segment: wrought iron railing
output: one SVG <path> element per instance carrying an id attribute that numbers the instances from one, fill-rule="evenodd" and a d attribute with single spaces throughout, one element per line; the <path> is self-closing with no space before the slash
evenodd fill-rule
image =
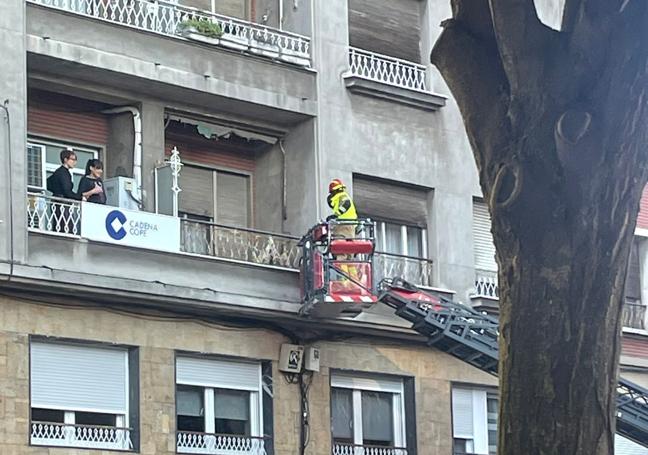
<path id="1" fill-rule="evenodd" d="M 56 446 L 118 450 L 133 450 L 133 445 L 131 439 L 131 429 L 127 428 L 87 425 L 68 424 L 58 423 L 31 421 L 31 444 L 35 445 Z"/>
<path id="2" fill-rule="evenodd" d="M 191 31 L 186 28 L 186 22 L 193 19 L 206 20 L 218 25 L 223 34 L 219 37 L 207 41 L 216 45 L 236 50 L 243 51 L 303 66 L 310 66 L 310 39 L 304 36 L 276 29 L 262 25 L 189 7 L 185 7 L 163 0 L 25 0 L 31 3 L 66 11 L 125 26 L 169 36 L 178 37 Z"/>
<path id="3" fill-rule="evenodd" d="M 27 199 L 27 226 L 30 231 L 45 232 L 77 237 L 80 236 L 81 212 L 81 203 L 79 201 L 47 196 L 41 194 L 29 193 Z"/>
<path id="4" fill-rule="evenodd" d="M 182 219 L 181 228 L 181 247 L 184 252 L 237 260 L 264 265 L 269 265 L 295 269 L 299 268 L 301 249 L 297 246 L 299 238 L 285 235 L 242 228 L 229 227 L 206 222 Z"/>
<path id="5" fill-rule="evenodd" d="M 265 443 L 265 439 L 261 437 L 256 437 L 194 432 L 178 431 L 176 437 L 176 445 L 178 453 L 210 454 L 217 455 L 266 455 Z"/>
<path id="6" fill-rule="evenodd" d="M 475 273 L 475 292 L 472 297 L 483 297 L 495 299 L 499 298 L 498 276 L 496 271 L 476 270 Z"/>
<path id="7" fill-rule="evenodd" d="M 341 443 L 333 443 L 332 455 L 407 455 L 407 449 L 403 448 L 383 446 L 364 445 L 360 445 Z"/>
<path id="8" fill-rule="evenodd" d="M 412 62 L 364 50 L 356 48 L 350 47 L 349 52 L 350 75 L 359 77 L 377 82 L 414 90 L 423 91 L 427 91 L 426 80 L 426 70 L 425 66 Z"/>
<path id="9" fill-rule="evenodd" d="M 623 327 L 639 329 L 645 329 L 646 327 L 645 321 L 646 317 L 646 306 L 639 301 L 637 301 L 626 299 L 623 306 L 622 317 L 622 321 Z"/>
<path id="10" fill-rule="evenodd" d="M 381 252 L 376 252 L 374 256 L 374 265 L 375 273 L 374 277 L 375 283 L 379 283 L 383 278 L 390 278 L 399 277 L 415 285 L 431 287 L 433 284 L 433 261 L 428 259 L 407 256 Z"/>

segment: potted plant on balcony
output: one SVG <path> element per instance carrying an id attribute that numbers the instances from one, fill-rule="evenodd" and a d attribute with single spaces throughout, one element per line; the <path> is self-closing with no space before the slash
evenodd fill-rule
<path id="1" fill-rule="evenodd" d="M 223 30 L 218 23 L 213 22 L 206 18 L 193 18 L 185 20 L 179 24 L 179 28 L 183 36 L 189 39 L 215 45 L 220 44 L 220 38 L 223 34 Z"/>

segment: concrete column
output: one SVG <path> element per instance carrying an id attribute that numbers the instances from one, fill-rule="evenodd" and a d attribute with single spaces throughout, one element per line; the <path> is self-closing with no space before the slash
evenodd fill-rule
<path id="1" fill-rule="evenodd" d="M 165 143 L 164 120 L 165 106 L 160 103 L 147 101 L 143 101 L 141 106 L 142 126 L 142 169 L 143 209 L 147 211 L 154 211 L 155 205 L 154 171 L 155 167 L 163 162 L 165 157 Z"/>
<path id="2" fill-rule="evenodd" d="M 449 193 L 440 189 L 435 191 L 433 199 L 433 209 L 431 217 L 431 244 L 434 249 L 429 256 L 435 258 L 434 270 L 437 286 L 456 291 L 456 298 L 461 301 L 468 302 L 468 297 L 474 282 L 474 258 L 471 220 L 472 216 L 472 200 L 464 194 Z"/>
<path id="3" fill-rule="evenodd" d="M 127 112 L 109 116 L 109 139 L 105 163 L 106 173 L 107 178 L 118 176 L 125 176 L 132 177 L 133 171 L 134 130 L 133 123 L 133 117 L 131 113 Z"/>
<path id="4" fill-rule="evenodd" d="M 313 34 L 312 50 L 315 67 L 318 71 L 317 85 L 318 97 L 318 116 L 316 124 L 317 137 L 315 186 L 318 193 L 317 206 L 318 217 L 322 217 L 327 212 L 326 199 L 326 183 L 347 168 L 343 163 L 328 160 L 327 157 L 333 156 L 352 147 L 341 129 L 348 126 L 347 116 L 350 105 L 348 95 L 344 85 L 343 75 L 349 69 L 348 58 L 349 34 L 348 29 L 348 9 L 347 0 L 330 0 L 326 2 L 318 1 L 313 4 Z"/>
<path id="5" fill-rule="evenodd" d="M 27 107 L 26 81 L 27 75 L 25 39 L 26 5 L 24 0 L 5 0 L 2 5 L 2 14 L 0 14 L 0 41 L 3 51 L 3 70 L 0 74 L 0 105 L 6 100 L 7 111 L 0 109 L 0 149 L 3 157 L 0 170 L 0 262 L 8 262 L 12 260 L 18 263 L 25 262 L 27 254 L 26 203 L 27 185 L 26 164 L 26 129 Z M 0 265 L 0 273 L 5 273 L 6 268 Z"/>

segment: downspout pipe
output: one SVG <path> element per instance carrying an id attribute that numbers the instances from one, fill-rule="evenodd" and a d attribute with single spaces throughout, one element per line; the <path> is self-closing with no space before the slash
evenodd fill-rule
<path id="1" fill-rule="evenodd" d="M 136 188 L 138 203 L 142 205 L 142 123 L 140 110 L 138 108 L 131 106 L 124 106 L 101 111 L 105 114 L 110 114 L 131 113 L 133 117 L 134 136 L 133 165 L 133 177 L 136 183 Z"/>

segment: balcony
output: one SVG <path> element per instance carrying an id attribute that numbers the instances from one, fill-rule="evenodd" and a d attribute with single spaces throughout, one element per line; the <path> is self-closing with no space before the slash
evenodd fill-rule
<path id="1" fill-rule="evenodd" d="M 298 245 L 299 237 L 244 228 L 227 226 L 181 218 L 179 222 L 179 252 L 184 254 L 223 259 L 230 261 L 274 267 L 290 270 L 298 270 L 301 251 Z M 29 192 L 27 200 L 27 225 L 30 232 L 73 238 L 87 237 L 81 230 L 83 206 L 82 202 L 47 196 Z M 378 252 L 374 256 L 375 283 L 386 277 L 400 277 L 416 285 L 429 287 L 433 286 L 433 261 L 428 259 Z M 174 239 L 167 239 L 171 244 Z"/>
<path id="2" fill-rule="evenodd" d="M 26 0 L 30 3 L 136 29 L 180 39 L 186 39 L 267 58 L 280 62 L 306 67 L 311 66 L 310 53 L 310 38 L 300 35 L 275 29 L 254 23 L 188 7 L 184 7 L 164 0 Z M 206 37 L 187 27 L 188 21 L 206 21 L 217 26 L 220 31 L 220 36 L 212 38 Z"/>
<path id="3" fill-rule="evenodd" d="M 646 329 L 645 318 L 646 320 L 646 306 L 639 301 L 627 299 L 626 300 L 623 306 L 622 317 L 622 327 L 644 330 Z"/>
<path id="4" fill-rule="evenodd" d="M 474 293 L 470 296 L 473 306 L 490 312 L 497 313 L 499 310 L 499 298 L 498 275 L 496 271 L 475 269 L 475 287 Z"/>
<path id="5" fill-rule="evenodd" d="M 338 443 L 334 443 L 332 451 L 332 455 L 407 455 L 407 449 L 405 448 L 390 447 L 384 446 L 360 445 Z"/>
<path id="6" fill-rule="evenodd" d="M 413 284 L 426 287 L 432 287 L 433 283 L 433 261 L 428 259 L 412 257 L 402 255 L 380 252 L 376 252 L 374 256 L 374 263 L 375 275 L 374 279 L 376 284 L 385 278 L 399 277 Z"/>
<path id="7" fill-rule="evenodd" d="M 350 91 L 360 94 L 389 100 L 420 109 L 432 111 L 437 110 L 445 105 L 446 97 L 432 93 L 427 84 L 426 67 L 416 63 L 360 49 L 349 47 L 349 70 L 345 76 L 345 84 Z"/>
<path id="8" fill-rule="evenodd" d="M 239 436 L 233 435 L 192 432 L 182 431 L 177 433 L 177 439 L 176 441 L 178 453 L 202 454 L 221 455 L 266 455 L 265 444 L 265 439 L 260 437 Z"/>
<path id="9" fill-rule="evenodd" d="M 132 450 L 133 448 L 130 435 L 131 429 L 125 428 L 112 427 L 89 425 L 78 425 L 57 423 L 39 422 L 31 422 L 31 444 L 35 445 L 99 449 L 118 450 Z"/>

